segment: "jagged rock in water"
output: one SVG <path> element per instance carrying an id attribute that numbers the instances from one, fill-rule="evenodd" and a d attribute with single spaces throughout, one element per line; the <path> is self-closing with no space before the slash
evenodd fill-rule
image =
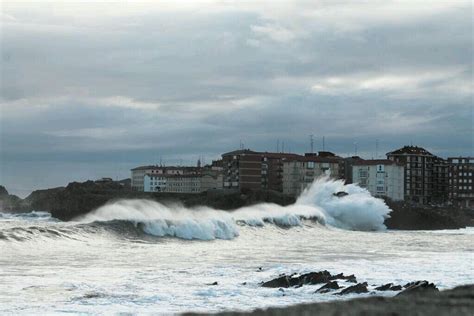
<path id="1" fill-rule="evenodd" d="M 300 275 L 294 274 L 289 276 L 285 275 L 281 276 L 277 278 L 263 283 L 262 286 L 265 287 L 269 287 L 273 288 L 280 287 L 286 288 L 296 286 L 301 287 L 299 286 L 310 284 L 319 284 L 326 283 L 332 280 L 331 274 L 327 271 L 322 271 L 320 272 L 311 272 L 306 274 Z"/>
<path id="2" fill-rule="evenodd" d="M 351 274 L 353 275 L 346 276 L 342 273 L 341 273 L 331 277 L 332 280 L 345 280 L 352 283 L 357 283 L 357 279 L 356 279 L 355 275 Z"/>
<path id="3" fill-rule="evenodd" d="M 368 285 L 365 281 L 364 283 L 359 283 L 357 284 L 346 288 L 337 293 L 334 294 L 339 295 L 343 295 L 355 293 L 359 294 L 361 293 L 365 293 L 369 292 L 367 288 L 367 284 Z"/>
<path id="4" fill-rule="evenodd" d="M 399 291 L 403 288 L 399 285 L 393 285 L 392 283 L 388 283 L 384 285 L 382 285 L 380 286 L 375 288 L 375 290 L 380 291 Z"/>
<path id="5" fill-rule="evenodd" d="M 277 278 L 263 283 L 261 287 L 278 288 L 287 288 L 293 286 L 295 286 L 299 284 L 299 280 L 300 279 L 291 277 L 291 276 L 284 275 Z"/>
<path id="6" fill-rule="evenodd" d="M 286 288 L 295 286 L 296 287 L 300 287 L 304 285 L 310 285 L 327 283 L 334 280 L 345 280 L 353 283 L 357 283 L 356 277 L 353 275 L 346 276 L 342 273 L 335 275 L 331 275 L 331 273 L 325 270 L 318 272 L 312 272 L 301 275 L 294 274 L 289 276 L 287 275 L 282 275 L 277 278 L 263 283 L 262 286 L 265 287 L 269 287 L 273 288 L 282 287 Z"/>
<path id="7" fill-rule="evenodd" d="M 331 292 L 329 291 L 341 288 L 337 282 L 338 281 L 333 281 L 326 283 L 326 284 L 318 289 L 315 293 L 319 293 L 321 294 Z"/>
<path id="8" fill-rule="evenodd" d="M 425 280 L 423 281 L 418 281 L 409 283 L 404 286 L 405 288 L 402 292 L 398 293 L 397 296 L 401 295 L 401 296 L 405 295 L 409 295 L 422 293 L 431 292 L 439 292 L 439 290 L 433 283 L 429 283 L 429 282 Z"/>
<path id="9" fill-rule="evenodd" d="M 340 192 L 333 193 L 333 195 L 340 198 L 348 195 L 348 193 L 343 191 L 338 191 Z"/>

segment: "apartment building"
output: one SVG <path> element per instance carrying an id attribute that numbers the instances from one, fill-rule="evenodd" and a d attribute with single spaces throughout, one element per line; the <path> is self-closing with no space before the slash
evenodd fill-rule
<path id="1" fill-rule="evenodd" d="M 304 156 L 293 157 L 283 162 L 283 193 L 288 195 L 297 197 L 316 179 L 322 176 L 327 175 L 338 180 L 344 174 L 344 170 L 342 167 L 344 162 L 342 158 L 327 152 L 321 152 L 318 154 L 309 153 Z"/>
<path id="2" fill-rule="evenodd" d="M 404 165 L 391 160 L 360 160 L 360 159 L 352 163 L 352 179 L 353 183 L 357 183 L 360 187 L 365 188 L 374 196 L 379 197 L 387 197 L 394 201 L 404 201 Z"/>
<path id="3" fill-rule="evenodd" d="M 146 166 L 141 166 L 131 169 L 131 186 L 132 190 L 139 191 L 144 191 L 145 187 L 144 186 L 144 178 L 146 174 L 153 174 L 157 171 L 160 170 L 160 167 L 156 165 L 150 165 Z"/>
<path id="4" fill-rule="evenodd" d="M 449 191 L 449 199 L 458 206 L 468 208 L 474 208 L 474 157 L 450 157 L 446 160 L 448 161 Z"/>
<path id="5" fill-rule="evenodd" d="M 224 189 L 244 190 L 271 190 L 283 192 L 283 164 L 285 160 L 297 158 L 302 156 L 296 154 L 286 153 L 257 152 L 249 149 L 243 149 L 226 153 L 222 155 L 223 167 L 223 185 Z"/>
<path id="6" fill-rule="evenodd" d="M 197 193 L 204 192 L 210 189 L 222 189 L 222 162 L 218 161 L 214 161 L 212 165 L 200 167 L 153 166 L 143 166 L 135 168 L 131 170 L 132 184 L 132 189 L 137 191 L 152 192 L 183 193 Z"/>
<path id="7" fill-rule="evenodd" d="M 414 203 L 422 204 L 444 203 L 447 199 L 448 188 L 447 175 L 447 166 L 443 159 L 432 154 L 423 148 L 416 146 L 406 146 L 391 152 L 387 153 L 387 158 L 393 161 L 404 165 L 404 181 L 405 199 Z"/>

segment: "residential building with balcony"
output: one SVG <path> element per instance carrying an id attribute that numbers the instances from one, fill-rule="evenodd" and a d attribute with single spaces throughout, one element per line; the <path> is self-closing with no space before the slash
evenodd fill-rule
<path id="1" fill-rule="evenodd" d="M 391 152 L 387 153 L 387 158 L 393 161 L 404 165 L 404 180 L 405 200 L 419 204 L 437 204 L 446 202 L 448 193 L 447 170 L 447 165 L 443 159 L 432 154 L 423 148 L 416 146 L 406 146 Z"/>
<path id="2" fill-rule="evenodd" d="M 447 159 L 449 168 L 448 174 L 449 178 L 449 199 L 457 206 L 465 208 L 474 208 L 474 157 L 450 157 Z"/>
<path id="3" fill-rule="evenodd" d="M 283 164 L 285 160 L 297 158 L 302 156 L 295 154 L 285 153 L 258 152 L 247 149 L 243 149 L 226 153 L 222 155 L 223 167 L 223 189 L 239 190 L 271 190 L 283 192 Z"/>
<path id="4" fill-rule="evenodd" d="M 353 183 L 357 183 L 360 187 L 365 188 L 374 196 L 379 197 L 387 197 L 394 201 L 404 201 L 404 165 L 391 160 L 384 160 L 362 160 L 354 161 L 352 165 L 352 179 Z"/>
<path id="5" fill-rule="evenodd" d="M 318 154 L 308 153 L 303 156 L 294 157 L 287 159 L 283 162 L 283 192 L 284 194 L 297 197 L 316 179 L 322 176 L 326 175 L 336 179 L 341 178 L 344 172 L 343 166 L 344 160 L 341 158 L 331 153 L 321 152 Z"/>

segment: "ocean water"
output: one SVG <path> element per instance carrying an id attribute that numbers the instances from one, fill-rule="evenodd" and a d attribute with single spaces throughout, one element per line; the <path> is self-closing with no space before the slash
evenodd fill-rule
<path id="1" fill-rule="evenodd" d="M 248 310 L 273 306 L 284 306 L 298 303 L 324 301 L 372 295 L 394 295 L 395 291 L 375 293 L 373 287 L 389 282 L 400 284 L 416 280 L 429 280 L 442 289 L 474 282 L 474 228 L 438 231 L 391 231 L 385 229 L 383 222 L 391 210 L 380 200 L 371 197 L 368 192 L 354 185 L 345 186 L 342 182 L 320 179 L 301 195 L 296 204 L 286 207 L 264 204 L 228 212 L 203 208 L 188 209 L 179 205 L 166 205 L 144 200 L 123 200 L 102 207 L 88 215 L 69 222 L 58 221 L 45 212 L 18 214 L 0 213 L 0 314 L 31 314 L 178 313 L 187 311 L 212 312 L 227 310 Z M 332 293 L 314 294 L 321 285 L 306 285 L 299 288 L 281 289 L 263 288 L 259 284 L 283 274 L 300 273 L 327 270 L 333 273 L 355 274 L 359 282 L 368 282 L 371 294 L 339 296 Z M 339 198 L 332 194 L 339 191 L 348 192 L 347 196 Z"/>

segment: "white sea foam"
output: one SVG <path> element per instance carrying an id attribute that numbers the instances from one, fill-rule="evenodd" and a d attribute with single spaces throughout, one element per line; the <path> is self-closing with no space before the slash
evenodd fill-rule
<path id="1" fill-rule="evenodd" d="M 325 177 L 317 180 L 300 196 L 295 204 L 288 206 L 264 203 L 242 208 L 231 212 L 202 207 L 188 208 L 178 204 L 166 205 L 157 202 L 146 200 L 123 200 L 108 204 L 83 217 L 79 220 L 83 222 L 121 220 L 125 220 L 140 224 L 145 233 L 157 236 L 169 236 L 190 239 L 210 240 L 215 239 L 232 239 L 239 235 L 236 223 L 252 226 L 263 226 L 270 224 L 284 227 L 301 226 L 303 220 L 315 220 L 321 223 L 344 229 L 369 231 L 385 229 L 384 221 L 390 211 L 387 205 L 382 200 L 372 197 L 368 191 L 352 184 L 347 186 L 340 180 L 331 180 Z M 333 194 L 340 191 L 348 193 L 345 197 L 338 197 Z"/>

